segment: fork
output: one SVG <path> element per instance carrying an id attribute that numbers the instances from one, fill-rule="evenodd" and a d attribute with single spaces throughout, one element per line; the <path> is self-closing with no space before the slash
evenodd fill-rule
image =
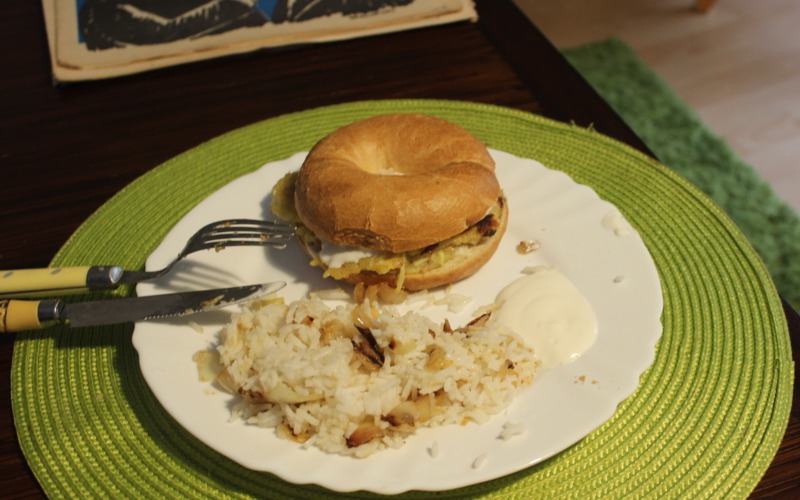
<path id="1" fill-rule="evenodd" d="M 280 249 L 284 248 L 296 232 L 293 225 L 273 221 L 252 219 L 231 219 L 214 222 L 199 229 L 188 241 L 176 258 L 162 269 L 151 271 L 135 271 L 125 270 L 118 266 L 82 266 L 38 269 L 0 270 L 0 297 L 39 297 L 48 295 L 81 293 L 91 291 L 114 289 L 123 284 L 132 284 L 166 275 L 178 261 L 195 252 L 212 249 L 218 252 L 230 246 L 268 246 Z"/>

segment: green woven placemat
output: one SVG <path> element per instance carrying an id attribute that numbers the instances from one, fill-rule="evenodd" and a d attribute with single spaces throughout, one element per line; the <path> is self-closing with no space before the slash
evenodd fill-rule
<path id="1" fill-rule="evenodd" d="M 664 291 L 663 334 L 653 366 L 645 373 L 635 394 L 621 404 L 613 418 L 574 446 L 546 462 L 501 479 L 435 495 L 439 498 L 617 497 L 627 494 L 657 497 L 744 497 L 754 488 L 776 452 L 786 426 L 790 408 L 793 374 L 789 337 L 779 297 L 762 262 L 730 219 L 708 198 L 670 170 L 627 147 L 600 134 L 510 109 L 458 102 L 409 100 L 352 103 L 287 115 L 237 130 L 200 146 L 154 169 L 119 193 L 86 221 L 55 257 L 53 265 L 112 263 L 139 268 L 164 235 L 189 209 L 224 184 L 264 164 L 310 148 L 324 134 L 351 121 L 379 113 L 411 111 L 429 113 L 460 123 L 494 148 L 539 161 L 593 187 L 603 198 L 615 204 L 640 232 L 657 265 Z M 335 498 L 340 495 L 314 486 L 290 485 L 268 474 L 250 471 L 211 451 L 172 420 L 155 399 L 141 376 L 131 341 L 132 325 L 72 331 L 61 329 L 18 335 L 12 366 L 12 404 L 22 450 L 46 493 L 54 497 L 184 497 Z M 403 497 L 430 497 L 429 493 L 410 492 Z"/>

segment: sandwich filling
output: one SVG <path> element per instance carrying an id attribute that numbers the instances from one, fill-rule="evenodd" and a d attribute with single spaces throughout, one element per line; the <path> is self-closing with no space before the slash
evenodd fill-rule
<path id="1" fill-rule="evenodd" d="M 382 275 L 393 274 L 397 276 L 397 287 L 401 289 L 404 276 L 429 272 L 442 266 L 457 256 L 460 252 L 487 242 L 498 230 L 503 212 L 505 199 L 500 197 L 483 218 L 464 231 L 443 241 L 422 248 L 399 253 L 341 246 L 321 239 L 302 224 L 294 205 L 294 194 L 296 173 L 290 173 L 283 177 L 273 188 L 271 210 L 277 217 L 296 224 L 298 236 L 312 255 L 311 265 L 324 268 L 324 276 L 340 280 L 365 272 Z"/>

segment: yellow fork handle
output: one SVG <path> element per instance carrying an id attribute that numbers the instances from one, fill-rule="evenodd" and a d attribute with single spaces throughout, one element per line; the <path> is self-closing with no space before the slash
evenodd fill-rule
<path id="1" fill-rule="evenodd" d="M 47 295 L 82 292 L 89 290 L 109 289 L 117 287 L 122 271 L 119 267 L 97 266 L 78 266 L 73 267 L 9 270 L 0 271 L 0 297 L 33 297 Z"/>
<path id="2" fill-rule="evenodd" d="M 17 300 L 0 300 L 0 333 L 7 333 L 40 329 L 49 326 L 58 322 L 58 317 L 60 313 L 60 302 L 56 300 L 35 301 Z"/>

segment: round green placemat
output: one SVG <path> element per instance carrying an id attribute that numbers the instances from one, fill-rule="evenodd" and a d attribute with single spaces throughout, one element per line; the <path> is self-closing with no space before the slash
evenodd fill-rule
<path id="1" fill-rule="evenodd" d="M 465 126 L 493 148 L 536 159 L 594 188 L 601 197 L 616 205 L 641 234 L 657 265 L 664 293 L 663 332 L 652 367 L 642 376 L 638 390 L 621 404 L 612 419 L 566 451 L 538 465 L 497 480 L 438 494 L 411 492 L 402 496 L 447 498 L 616 497 L 627 495 L 660 497 L 745 497 L 755 487 L 778 449 L 789 416 L 793 376 L 790 343 L 781 303 L 763 264 L 734 224 L 703 194 L 657 162 L 601 134 L 510 109 L 451 101 L 402 100 L 352 103 L 296 113 L 261 122 L 214 139 L 159 166 L 124 189 L 85 222 L 55 257 L 53 265 L 113 263 L 137 269 L 176 222 L 199 201 L 230 181 L 265 164 L 308 149 L 323 135 L 346 123 L 378 113 L 415 111 L 437 115 Z M 269 474 L 250 471 L 210 450 L 178 425 L 157 402 L 141 376 L 131 340 L 132 325 L 70 331 L 63 329 L 18 334 L 12 365 L 12 405 L 22 451 L 45 492 L 51 497 L 184 497 L 335 498 L 341 496 L 317 486 L 288 484 Z M 375 497 L 367 493 L 348 496 Z"/>

